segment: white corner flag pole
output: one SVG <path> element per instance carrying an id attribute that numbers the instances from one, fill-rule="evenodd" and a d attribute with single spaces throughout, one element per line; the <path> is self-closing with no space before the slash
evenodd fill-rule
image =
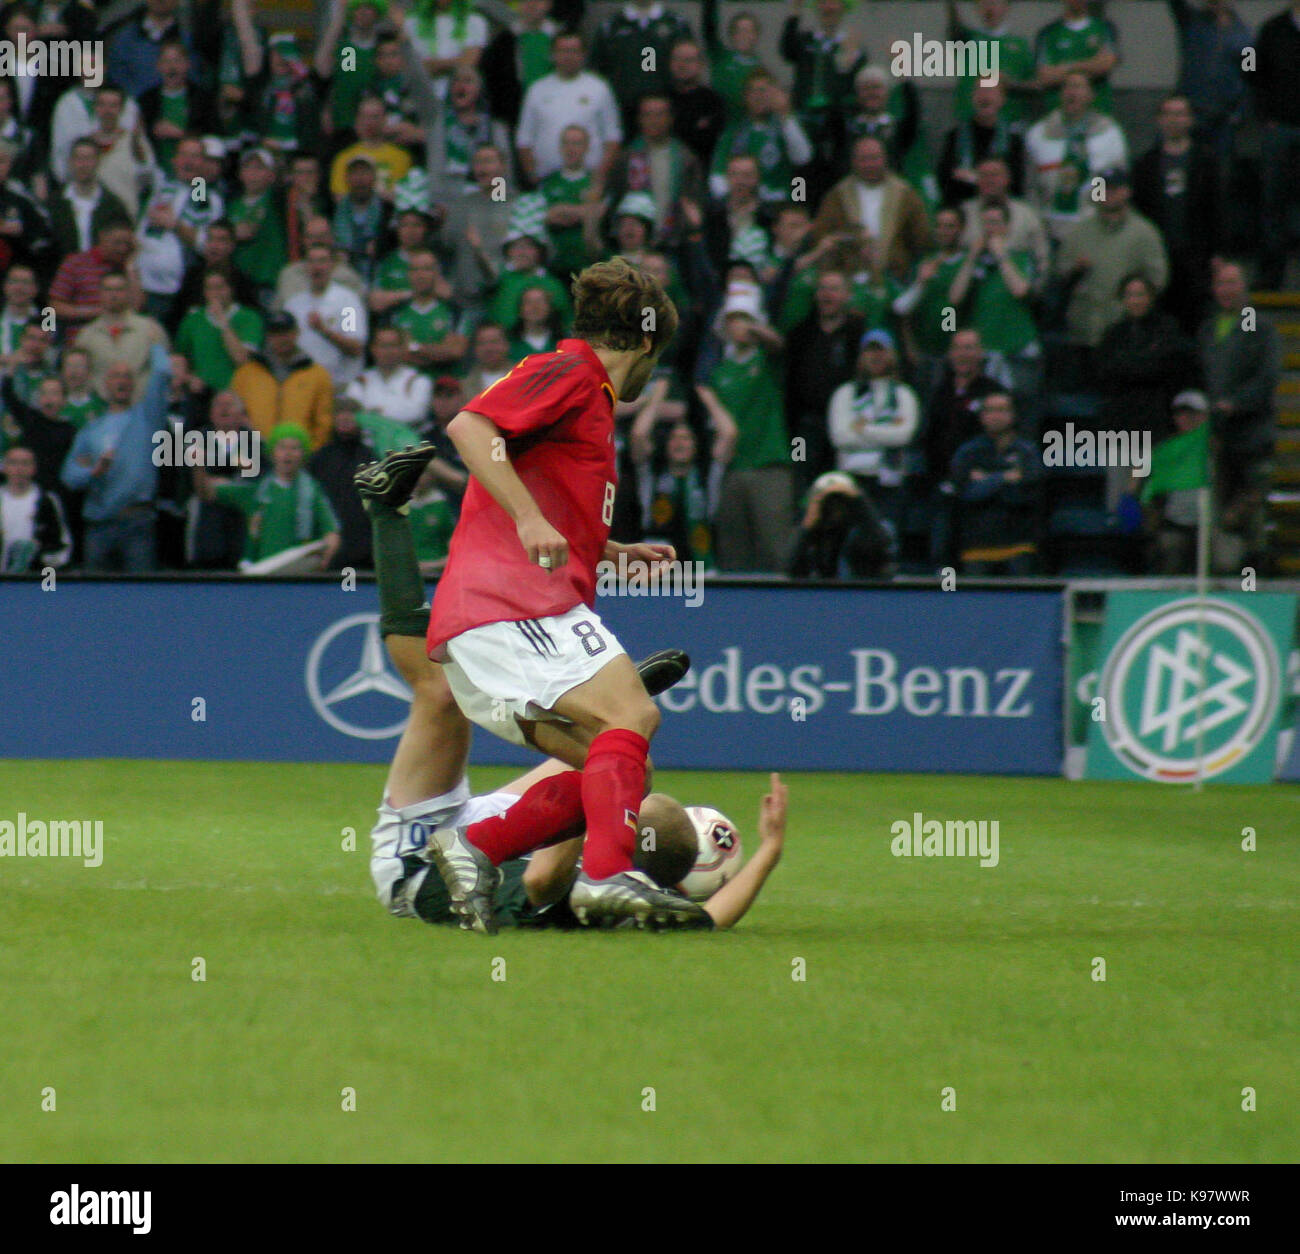
<path id="1" fill-rule="evenodd" d="M 1199 675 L 1196 708 L 1196 771 L 1194 791 L 1202 791 L 1204 779 L 1204 708 L 1207 664 L 1206 657 L 1206 623 L 1210 538 L 1210 487 L 1203 486 L 1198 489 L 1197 564 L 1196 577 Z"/>

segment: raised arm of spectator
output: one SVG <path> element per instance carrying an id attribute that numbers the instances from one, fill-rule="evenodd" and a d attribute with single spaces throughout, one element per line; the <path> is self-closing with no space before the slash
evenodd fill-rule
<path id="1" fill-rule="evenodd" d="M 954 277 L 949 289 L 948 296 L 949 303 L 954 306 L 962 305 L 968 294 L 975 264 L 982 250 L 982 241 L 978 241 L 975 245 L 968 249 L 962 263 Z"/>
<path id="2" fill-rule="evenodd" d="M 645 399 L 637 413 L 629 433 L 629 451 L 633 462 L 638 465 L 648 462 L 653 452 L 653 431 L 659 415 L 661 404 L 667 393 L 669 380 L 664 377 L 655 380 L 643 395 Z"/>
<path id="3" fill-rule="evenodd" d="M 149 359 L 150 373 L 140 405 L 140 413 L 149 427 L 156 430 L 166 425 L 171 377 L 171 361 L 169 352 L 164 344 L 156 343 L 151 346 Z"/>
<path id="4" fill-rule="evenodd" d="M 802 0 L 793 0 L 791 12 L 783 25 L 779 46 L 780 56 L 788 63 L 796 65 L 802 55 L 803 45 L 800 36 L 800 21 L 802 14 Z"/>
<path id="5" fill-rule="evenodd" d="M 333 0 L 329 17 L 314 53 L 313 65 L 318 75 L 323 79 L 328 80 L 334 75 L 336 61 L 336 52 L 346 21 L 347 0 Z"/>
<path id="6" fill-rule="evenodd" d="M 696 393 L 710 417 L 710 426 L 714 433 L 714 440 L 711 451 L 711 457 L 714 462 L 720 464 L 729 464 L 734 455 L 739 433 L 737 425 L 733 417 L 720 401 L 712 387 L 697 384 Z"/>
<path id="7" fill-rule="evenodd" d="M 261 71 L 263 63 L 263 52 L 260 39 L 252 17 L 250 0 L 232 0 L 232 18 L 240 48 L 242 68 L 245 75 L 250 78 L 256 77 Z"/>

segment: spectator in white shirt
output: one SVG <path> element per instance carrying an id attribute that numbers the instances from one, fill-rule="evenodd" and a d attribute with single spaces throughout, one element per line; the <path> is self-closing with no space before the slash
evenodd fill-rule
<path id="1" fill-rule="evenodd" d="M 347 395 L 357 400 L 364 410 L 378 413 L 390 419 L 416 428 L 428 419 L 432 394 L 432 385 L 429 376 L 411 366 L 403 364 L 408 352 L 407 333 L 401 327 L 382 327 L 375 331 L 371 339 L 371 353 L 374 364 L 348 386 Z"/>
<path id="2" fill-rule="evenodd" d="M 306 257 L 309 283 L 307 290 L 291 297 L 284 305 L 284 310 L 294 316 L 299 328 L 299 347 L 314 361 L 324 367 L 340 384 L 350 383 L 361 371 L 363 354 L 368 332 L 368 318 L 364 298 L 330 279 L 336 263 L 333 250 L 322 244 L 310 246 Z"/>
<path id="3" fill-rule="evenodd" d="M 520 168 L 527 182 L 537 182 L 564 167 L 560 138 L 567 126 L 582 126 L 591 138 L 586 167 L 594 172 L 600 186 L 617 156 L 622 136 L 619 110 L 607 81 L 585 69 L 586 48 L 583 37 L 574 31 L 557 34 L 552 43 L 555 71 L 536 81 L 526 92 L 516 137 Z"/>
<path id="4" fill-rule="evenodd" d="M 57 496 L 42 490 L 34 481 L 37 469 L 37 459 L 32 449 L 16 444 L 8 448 L 0 465 L 4 480 L 0 488 L 0 574 L 24 572 L 45 566 L 60 567 L 66 563 L 71 553 L 71 541 L 64 515 Z"/>
<path id="5" fill-rule="evenodd" d="M 405 19 L 404 32 L 419 52 L 424 67 L 433 81 L 435 90 L 440 98 L 445 97 L 452 72 L 460 65 L 476 67 L 488 39 L 487 21 L 473 10 L 470 0 L 418 0 L 412 7 L 417 10 Z"/>

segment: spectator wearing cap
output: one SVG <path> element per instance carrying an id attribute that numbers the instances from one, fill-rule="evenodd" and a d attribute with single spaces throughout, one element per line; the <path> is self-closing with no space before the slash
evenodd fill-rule
<path id="1" fill-rule="evenodd" d="M 408 362 L 426 372 L 434 372 L 461 361 L 469 349 L 469 340 L 458 329 L 457 311 L 445 300 L 449 289 L 434 253 L 428 249 L 417 249 L 411 255 L 408 265 L 409 299 L 388 315 L 388 323 L 407 332 Z"/>
<path id="2" fill-rule="evenodd" d="M 142 400 L 133 401 L 134 377 L 126 362 L 116 362 L 107 369 L 103 386 L 108 409 L 90 420 L 79 430 L 64 462 L 61 475 L 63 484 L 72 491 L 85 493 L 82 516 L 85 521 L 85 567 L 93 571 L 117 569 L 132 573 L 151 571 L 156 566 L 155 503 L 159 475 L 153 459 L 153 435 L 167 423 L 167 404 L 171 366 L 165 347 L 156 343 L 151 350 L 151 374 Z"/>
<path id="3" fill-rule="evenodd" d="M 131 368 L 135 383 L 134 400 L 141 399 L 148 377 L 152 347 L 156 344 L 168 346 L 168 337 L 162 326 L 153 318 L 131 309 L 129 282 L 123 273 L 110 271 L 101 278 L 99 293 L 100 314 L 85 325 L 78 334 L 76 345 L 90 355 L 93 383 L 96 389 L 102 389 L 108 367 L 115 362 L 124 362 Z"/>
<path id="4" fill-rule="evenodd" d="M 1209 264 L 1220 245 L 1220 195 L 1218 162 L 1212 149 L 1192 139 L 1194 120 L 1190 103 L 1184 96 L 1170 95 L 1161 104 L 1157 120 L 1160 138 L 1136 163 L 1132 176 L 1134 206 L 1160 230 L 1170 261 L 1170 279 L 1164 294 L 1164 307 L 1178 319 L 1185 334 L 1193 335 L 1204 313 L 1208 297 Z"/>
<path id="5" fill-rule="evenodd" d="M 493 144 L 477 148 L 470 159 L 474 183 L 450 198 L 440 237 L 453 259 L 450 272 L 454 298 L 464 309 L 478 309 L 495 283 L 501 268 L 504 243 L 511 226 L 512 208 L 504 156 Z M 508 192 L 503 198 L 500 194 L 504 186 Z"/>
<path id="6" fill-rule="evenodd" d="M 920 405 L 914 390 L 900 379 L 895 341 L 886 330 L 869 330 L 861 340 L 854 380 L 841 384 L 831 396 L 827 418 L 830 439 L 837 452 L 837 469 L 852 475 L 876 507 L 892 534 L 896 535 L 902 485 L 907 467 L 905 453 L 916 437 L 920 426 Z"/>
<path id="7" fill-rule="evenodd" d="M 376 412 L 389 419 L 417 429 L 428 420 L 432 389 L 430 378 L 421 371 L 406 363 L 408 344 L 406 333 L 400 326 L 379 327 L 372 335 L 370 345 L 373 364 L 348 385 L 347 394 L 358 401 L 364 410 Z"/>
<path id="8" fill-rule="evenodd" d="M 101 182 L 98 175 L 100 160 L 99 149 L 92 139 L 86 138 L 73 142 L 69 160 L 69 179 L 49 205 L 50 228 L 56 252 L 63 257 L 92 247 L 102 229 L 110 224 L 132 225 L 132 218 L 124 203 Z"/>
<path id="9" fill-rule="evenodd" d="M 861 317 L 852 309 L 850 284 L 842 270 L 824 270 L 818 278 L 811 313 L 788 334 L 786 348 L 786 412 L 788 432 L 795 442 L 796 451 L 793 462 L 800 489 L 807 488 L 816 477 L 832 467 L 835 452 L 829 438 L 827 415 L 832 394 L 841 384 L 853 378 L 865 326 Z"/>
<path id="10" fill-rule="evenodd" d="M 930 227 L 923 203 L 917 192 L 901 178 L 890 172 L 884 146 L 878 138 L 862 137 L 851 146 L 852 173 L 833 186 L 821 204 L 813 228 L 815 238 L 819 240 L 829 235 L 867 234 L 875 239 L 885 270 L 903 280 L 930 244 Z"/>
<path id="11" fill-rule="evenodd" d="M 1034 270 L 1041 286 L 1051 271 L 1051 245 L 1046 227 L 1040 213 L 1026 200 L 1012 195 L 1009 166 L 1000 157 L 987 156 L 976 166 L 976 195 L 960 204 L 963 217 L 962 244 L 968 248 L 976 246 L 983 233 L 982 210 L 993 203 L 1006 205 L 1009 214 L 1008 247 L 1013 251 L 1029 251 L 1034 257 Z"/>
<path id="12" fill-rule="evenodd" d="M 948 297 L 963 321 L 972 323 L 979 332 L 984 349 L 1008 367 L 1024 429 L 1033 430 L 1036 402 L 1042 378 L 1041 347 L 1031 303 L 1035 277 L 1033 257 L 1028 251 L 1012 252 L 1008 246 L 1010 221 L 1007 206 L 994 203 L 981 210 L 983 234 L 978 244 L 968 251 L 952 282 Z"/>
<path id="13" fill-rule="evenodd" d="M 976 576 L 1029 575 L 1037 570 L 1039 518 L 1042 496 L 1043 466 L 1041 448 L 1017 435 L 1014 401 L 1008 392 L 995 392 L 985 396 L 980 412 L 981 434 L 962 446 L 954 456 L 950 474 L 955 494 L 957 539 L 963 573 Z"/>
<path id="14" fill-rule="evenodd" d="M 958 206 L 978 195 L 978 167 L 986 158 L 995 158 L 1005 163 L 1008 172 L 1010 193 L 1019 197 L 1023 187 L 1025 159 L 1024 138 L 1011 119 L 1007 106 L 1006 90 L 1000 82 L 979 83 L 972 94 L 972 116 L 961 120 L 948 132 L 937 170 L 937 176 L 943 203 L 948 206 Z"/>
<path id="15" fill-rule="evenodd" d="M 1123 131 L 1113 119 L 1093 107 L 1093 90 L 1086 73 L 1075 71 L 1065 75 L 1060 106 L 1031 126 L 1025 137 L 1027 196 L 1043 217 L 1053 238 L 1060 242 L 1072 226 L 1091 215 L 1093 179 L 1104 172 L 1127 167 L 1130 158 Z"/>
<path id="16" fill-rule="evenodd" d="M 1275 439 L 1275 398 L 1281 370 L 1281 343 L 1277 330 L 1269 321 L 1244 318 L 1248 294 L 1240 265 L 1225 262 L 1216 269 L 1212 282 L 1215 309 L 1201 326 L 1197 341 L 1201 373 L 1209 401 L 1216 446 L 1216 477 L 1220 499 L 1231 503 L 1231 515 L 1224 523 L 1242 535 L 1251 549 L 1262 547 L 1265 505 Z"/>
<path id="17" fill-rule="evenodd" d="M 206 499 L 238 507 L 249 520 L 244 561 L 252 564 L 301 545 L 322 541 L 322 548 L 312 564 L 318 569 L 329 569 L 340 543 L 339 522 L 324 492 L 304 465 L 310 442 L 306 432 L 291 424 L 281 424 L 273 430 L 268 440 L 272 470 L 256 481 L 242 480 L 214 483 L 200 468 L 195 471 L 196 490 Z"/>
<path id="18" fill-rule="evenodd" d="M 544 225 L 545 201 L 538 193 L 531 193 L 517 200 L 511 229 L 504 242 L 505 264 L 492 291 L 486 313 L 487 318 L 506 328 L 513 327 L 519 317 L 519 299 L 526 288 L 540 287 L 547 292 L 566 327 L 572 316 L 572 303 L 564 285 L 551 275 L 544 265 L 549 249 L 549 239 Z"/>
<path id="19" fill-rule="evenodd" d="M 656 212 L 652 246 L 665 246 L 679 239 L 683 228 L 680 206 L 683 197 L 697 203 L 702 199 L 705 188 L 703 171 L 697 158 L 687 145 L 674 136 L 672 104 L 667 94 L 654 91 L 642 95 L 637 107 L 638 134 L 622 151 L 609 174 L 608 191 L 611 202 L 616 204 L 629 192 L 643 192 L 651 197 Z"/>
<path id="20" fill-rule="evenodd" d="M 378 261 L 381 242 L 387 235 L 391 207 L 376 191 L 376 166 L 367 156 L 356 156 L 349 161 L 346 173 L 347 192 L 337 203 L 334 218 L 334 236 L 349 262 L 367 285 L 371 280 Z"/>
<path id="21" fill-rule="evenodd" d="M 0 466 L 3 481 L 0 485 L 0 574 L 18 573 L 50 567 L 59 568 L 66 564 L 71 554 L 72 541 L 58 496 L 36 484 L 37 457 L 34 451 L 25 445 L 15 444 L 5 450 Z"/>
<path id="22" fill-rule="evenodd" d="M 338 520 L 340 543 L 332 564 L 336 568 L 371 569 L 373 561 L 369 516 L 356 489 L 353 476 L 360 467 L 375 458 L 375 452 L 358 420 L 358 405 L 349 397 L 340 399 L 335 407 L 331 438 L 313 453 L 307 461 L 307 469 L 324 494 Z"/>
<path id="23" fill-rule="evenodd" d="M 296 294 L 285 302 L 284 309 L 295 317 L 299 330 L 299 340 L 302 350 L 331 374 L 337 385 L 345 386 L 360 373 L 368 331 L 368 316 L 364 300 L 351 290 L 332 280 L 335 261 L 333 250 L 324 245 L 312 245 L 305 257 L 309 283 L 307 290 Z"/>
<path id="24" fill-rule="evenodd" d="M 195 373 L 205 386 L 215 392 L 228 388 L 237 369 L 251 360 L 263 341 L 264 325 L 261 313 L 238 304 L 226 275 L 215 270 L 204 280 L 204 304 L 191 309 L 182 321 L 177 334 L 176 347 L 190 362 Z"/>
<path id="25" fill-rule="evenodd" d="M 833 470 L 820 476 L 810 489 L 788 569 L 791 579 L 875 578 L 882 575 L 889 565 L 890 537 L 870 501 L 852 475 Z"/>
<path id="26" fill-rule="evenodd" d="M 1148 499 L 1144 498 L 1143 523 L 1148 542 L 1145 569 L 1155 576 L 1191 575 L 1195 570 L 1198 531 L 1200 520 L 1199 487 L 1159 493 Z M 1173 398 L 1171 406 L 1171 437 L 1187 434 L 1203 426 L 1209 419 L 1209 403 L 1204 393 L 1198 390 L 1183 390 Z M 1241 547 L 1219 525 L 1211 510 L 1210 550 L 1212 571 L 1240 569 Z M 1230 565 L 1222 561 L 1226 549 L 1236 549 L 1238 560 Z M 1142 482 L 1134 477 L 1129 486 L 1135 492 L 1141 490 Z"/>
<path id="27" fill-rule="evenodd" d="M 1259 285 L 1266 290 L 1278 290 L 1284 286 L 1288 255 L 1295 243 L 1292 219 L 1300 183 L 1300 91 L 1297 84 L 1297 70 L 1300 66 L 1300 4 L 1293 0 L 1287 10 L 1278 13 L 1262 24 L 1256 38 L 1256 71 L 1248 77 L 1254 89 L 1255 111 L 1261 122 L 1261 236 Z"/>
<path id="28" fill-rule="evenodd" d="M 308 290 L 310 286 L 309 269 L 306 258 L 307 251 L 316 246 L 327 246 L 335 260 L 330 277 L 331 282 L 345 287 L 359 299 L 365 299 L 366 285 L 361 276 L 349 263 L 345 253 L 337 248 L 333 227 L 329 219 L 316 216 L 307 222 L 304 232 L 303 258 L 286 266 L 281 270 L 276 286 L 274 306 L 282 309 L 288 300 Z"/>
<path id="29" fill-rule="evenodd" d="M 509 373 L 512 366 L 508 333 L 506 329 L 491 321 L 485 321 L 478 324 L 472 336 L 471 364 L 465 378 L 465 391 L 468 396 L 475 397 Z"/>
<path id="30" fill-rule="evenodd" d="M 120 85 L 130 98 L 137 99 L 162 82 L 158 66 L 159 51 L 168 41 L 179 40 L 188 47 L 190 43 L 181 26 L 178 14 L 179 0 L 146 0 L 143 9 L 124 24 L 110 40 L 107 51 L 107 77 Z"/>
<path id="31" fill-rule="evenodd" d="M 727 467 L 718 498 L 715 534 L 719 569 L 725 571 L 782 571 L 790 539 L 793 502 L 790 455 L 775 357 L 783 349 L 782 337 L 769 326 L 762 308 L 760 288 L 750 284 L 733 284 L 719 313 L 715 330 L 724 340 L 723 354 L 696 391 L 708 414 L 714 439 L 710 459 Z"/>
<path id="32" fill-rule="evenodd" d="M 716 199 L 725 195 L 728 163 L 734 156 L 747 155 L 754 159 L 758 167 L 760 199 L 777 203 L 789 199 L 794 173 L 813 159 L 813 148 L 801 124 L 791 111 L 790 98 L 767 70 L 755 69 L 746 80 L 744 90 L 744 117 L 728 125 L 715 146 L 710 173 L 710 191 Z"/>
<path id="33" fill-rule="evenodd" d="M 1068 285 L 1069 294 L 1065 312 L 1066 334 L 1071 345 L 1096 348 L 1107 330 L 1122 314 L 1121 281 L 1131 275 L 1144 275 L 1158 293 L 1164 290 L 1169 272 L 1164 243 L 1152 223 L 1132 208 L 1128 174 L 1121 168 L 1103 173 L 1103 197 L 1097 204 L 1096 213 L 1077 223 L 1067 234 L 1057 255 L 1057 275 Z"/>
<path id="34" fill-rule="evenodd" d="M 178 144 L 187 135 L 193 136 L 211 133 L 218 125 L 215 100 L 210 92 L 191 80 L 193 67 L 189 51 L 180 39 L 166 41 L 160 47 L 156 58 L 160 83 L 143 93 L 139 99 L 139 107 L 146 134 L 153 145 L 159 166 L 168 177 L 182 178 L 173 165 Z M 123 125 L 129 128 L 132 122 L 124 116 Z"/>
<path id="35" fill-rule="evenodd" d="M 561 136 L 567 126 L 581 125 L 591 138 L 586 162 L 601 187 L 617 155 L 623 136 L 618 106 L 608 83 L 600 75 L 585 68 L 586 52 L 584 36 L 575 31 L 561 31 L 555 35 L 551 46 L 555 70 L 534 82 L 525 93 L 515 139 L 521 174 L 527 184 L 534 184 L 562 168 Z"/>
<path id="36" fill-rule="evenodd" d="M 230 387 L 242 401 L 253 425 L 265 439 L 279 424 L 286 423 L 305 429 L 311 448 L 319 448 L 331 432 L 334 391 L 334 382 L 328 370 L 311 359 L 299 346 L 298 325 L 293 315 L 284 311 L 275 311 L 267 317 L 265 344 L 234 372 Z"/>
<path id="37" fill-rule="evenodd" d="M 275 186 L 276 161 L 269 151 L 261 147 L 248 150 L 240 157 L 239 176 L 242 192 L 230 205 L 228 216 L 235 229 L 237 245 L 233 258 L 234 265 L 264 294 L 273 290 L 288 259 L 282 200 Z"/>
<path id="38" fill-rule="evenodd" d="M 337 200 L 348 193 L 348 170 L 350 163 L 359 158 L 367 159 L 375 169 L 378 190 L 389 195 L 395 186 L 412 168 L 410 152 L 385 138 L 386 111 L 382 100 L 377 96 L 369 95 L 362 98 L 356 113 L 357 142 L 340 151 L 330 165 L 329 191 Z"/>

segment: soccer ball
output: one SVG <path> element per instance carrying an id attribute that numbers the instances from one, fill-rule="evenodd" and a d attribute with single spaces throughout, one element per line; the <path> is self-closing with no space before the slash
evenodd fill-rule
<path id="1" fill-rule="evenodd" d="M 699 851 L 695 865 L 679 886 L 679 890 L 692 900 L 699 902 L 707 899 L 738 872 L 743 862 L 742 844 L 739 833 L 732 821 L 715 809 L 704 806 L 692 806 L 685 809 L 696 831 Z"/>

